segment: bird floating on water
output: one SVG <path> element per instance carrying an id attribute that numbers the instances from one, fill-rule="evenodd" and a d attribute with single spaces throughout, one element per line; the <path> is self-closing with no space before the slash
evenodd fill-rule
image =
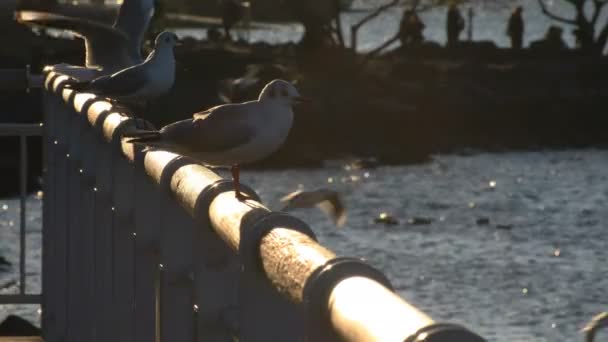
<path id="1" fill-rule="evenodd" d="M 591 318 L 591 320 L 582 330 L 586 335 L 586 342 L 593 342 L 596 334 L 598 330 L 603 328 L 608 327 L 608 312 L 603 312 Z"/>
<path id="2" fill-rule="evenodd" d="M 17 11 L 16 16 L 18 22 L 28 25 L 48 27 L 66 30 L 85 40 L 86 56 L 84 67 L 60 64 L 50 69 L 82 80 L 89 80 L 104 74 L 109 74 L 143 62 L 141 50 L 144 37 L 154 12 L 155 0 L 124 0 L 113 25 L 109 25 L 85 19 L 65 16 L 53 13 L 33 11 Z"/>
<path id="3" fill-rule="evenodd" d="M 374 219 L 374 223 L 388 225 L 398 225 L 399 221 L 389 213 L 384 212 Z"/>
<path id="4" fill-rule="evenodd" d="M 79 91 L 107 96 L 110 100 L 133 103 L 149 101 L 166 93 L 172 88 L 175 78 L 175 60 L 173 50 L 174 46 L 178 43 L 178 38 L 173 32 L 165 31 L 158 35 L 155 42 L 155 48 L 144 62 L 130 67 L 110 75 L 102 76 L 91 81 L 84 81 L 72 80 L 67 83 L 66 87 Z"/>
<path id="5" fill-rule="evenodd" d="M 341 227 L 345 224 L 347 219 L 345 206 L 340 195 L 337 191 L 326 189 L 320 189 L 312 191 L 305 191 L 299 190 L 291 193 L 282 198 L 281 201 L 286 204 L 282 209 L 282 211 L 287 211 L 292 209 L 317 207 L 330 216 L 336 225 L 336 226 Z"/>
<path id="6" fill-rule="evenodd" d="M 236 104 L 225 104 L 194 114 L 193 118 L 172 123 L 157 131 L 138 131 L 124 136 L 127 142 L 145 144 L 150 149 L 162 149 L 196 159 L 207 165 L 231 167 L 236 197 L 240 200 L 247 199 L 240 191 L 240 165 L 260 160 L 274 153 L 286 140 L 293 123 L 293 106 L 302 100 L 298 91 L 291 83 L 283 80 L 273 80 L 264 87 L 257 100 Z"/>

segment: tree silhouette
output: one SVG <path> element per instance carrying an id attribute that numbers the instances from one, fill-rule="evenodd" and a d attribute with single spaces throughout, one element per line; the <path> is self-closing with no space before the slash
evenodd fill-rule
<path id="1" fill-rule="evenodd" d="M 576 26 L 575 33 L 577 40 L 580 49 L 588 53 L 596 55 L 601 55 L 605 50 L 608 40 L 608 22 L 599 26 L 599 20 L 602 12 L 608 4 L 608 0 L 560 0 L 572 5 L 575 9 L 575 18 L 567 18 L 559 15 L 551 11 L 544 0 L 537 0 L 544 14 L 556 21 Z M 586 14 L 585 8 L 591 8 L 590 12 Z"/>

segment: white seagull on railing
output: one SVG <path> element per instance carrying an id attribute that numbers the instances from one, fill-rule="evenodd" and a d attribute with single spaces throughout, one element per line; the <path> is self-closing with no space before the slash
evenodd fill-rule
<path id="1" fill-rule="evenodd" d="M 260 94 L 258 100 L 243 103 L 222 105 L 194 114 L 193 118 L 176 122 L 166 126 L 158 131 L 140 131 L 125 135 L 126 142 L 146 144 L 149 148 L 166 150 L 196 159 L 210 166 L 231 166 L 236 196 L 240 201 L 246 198 L 240 193 L 239 166 L 266 158 L 277 150 L 286 140 L 293 123 L 293 115 L 292 106 L 301 100 L 300 94 L 292 84 L 283 80 L 274 80 L 266 85 Z"/>
<path id="2" fill-rule="evenodd" d="M 90 81 L 84 81 L 72 80 L 67 82 L 66 87 L 74 90 L 101 95 L 113 100 L 128 102 L 132 103 L 151 100 L 166 93 L 172 88 L 175 78 L 175 62 L 173 48 L 178 42 L 177 36 L 171 32 L 165 31 L 158 35 L 155 42 L 155 48 L 143 63 L 130 67 L 113 74 L 100 77 Z"/>
<path id="3" fill-rule="evenodd" d="M 142 62 L 143 60 L 141 52 L 143 40 L 154 12 L 154 0 L 124 0 L 120 8 L 113 26 L 85 19 L 70 17 L 52 13 L 33 11 L 17 11 L 16 16 L 17 21 L 28 25 L 41 26 L 67 30 L 85 40 L 86 53 L 85 68 L 64 64 L 60 64 L 51 68 L 52 70 L 84 80 L 88 80 L 101 74 L 108 74 Z"/>
<path id="4" fill-rule="evenodd" d="M 332 218 L 337 227 L 342 227 L 346 222 L 346 210 L 340 194 L 336 191 L 327 189 L 320 189 L 313 191 L 305 191 L 299 190 L 291 193 L 282 198 L 281 201 L 287 204 L 280 210 L 285 211 L 298 208 L 311 208 L 316 206 Z"/>

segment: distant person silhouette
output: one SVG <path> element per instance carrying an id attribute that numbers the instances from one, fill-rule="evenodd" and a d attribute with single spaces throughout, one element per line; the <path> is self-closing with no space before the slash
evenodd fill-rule
<path id="1" fill-rule="evenodd" d="M 461 13 L 455 3 L 451 3 L 448 10 L 447 15 L 446 30 L 447 28 L 447 43 L 448 47 L 452 47 L 458 42 L 460 34 L 464 30 L 465 26 L 465 22 L 463 17 Z"/>
<path id="2" fill-rule="evenodd" d="M 523 7 L 519 6 L 518 5 L 512 13 L 508 22 L 507 30 L 507 34 L 511 40 L 511 45 L 512 49 L 519 50 L 522 48 L 523 44 L 524 24 L 522 16 Z"/>
<path id="3" fill-rule="evenodd" d="M 421 44 L 423 42 L 424 38 L 422 33 L 425 27 L 424 23 L 420 19 L 416 12 L 410 9 L 404 10 L 404 13 L 400 25 L 400 29 L 399 34 L 402 46 L 405 47 L 413 46 Z"/>
<path id="4" fill-rule="evenodd" d="M 582 13 L 579 13 L 576 18 L 576 28 L 572 31 L 576 39 L 576 48 L 583 50 L 587 50 L 593 46 L 594 37 L 594 33 L 593 26 L 587 22 Z"/>
<path id="5" fill-rule="evenodd" d="M 563 28 L 556 26 L 550 26 L 542 40 L 535 41 L 530 44 L 530 49 L 553 52 L 556 51 L 567 49 L 567 46 L 562 36 L 563 32 Z"/>
<path id="6" fill-rule="evenodd" d="M 229 40 L 232 38 L 230 32 L 231 28 L 244 17 L 244 8 L 240 0 L 219 0 L 220 10 L 222 18 L 222 21 L 225 33 L 225 38 Z"/>

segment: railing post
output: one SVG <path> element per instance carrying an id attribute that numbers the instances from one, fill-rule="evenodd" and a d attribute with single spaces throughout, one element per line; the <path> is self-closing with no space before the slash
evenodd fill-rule
<path id="1" fill-rule="evenodd" d="M 194 234 L 194 223 L 192 219 L 173 197 L 169 190 L 174 172 L 182 165 L 181 160 L 178 158 L 169 163 L 176 168 L 170 166 L 165 169 L 161 178 L 161 252 L 161 263 L 163 267 L 163 273 L 160 284 L 161 288 L 160 309 L 160 337 L 162 342 L 179 341 L 193 341 L 194 326 L 193 261 L 192 241 Z"/>
<path id="2" fill-rule="evenodd" d="M 94 227 L 95 253 L 95 267 L 96 281 L 94 287 L 96 308 L 95 321 L 97 341 L 114 341 L 116 334 L 113 324 L 114 313 L 112 309 L 113 277 L 113 253 L 112 235 L 113 229 L 112 210 L 113 176 L 112 171 L 113 167 L 112 150 L 111 146 L 105 141 L 101 135 L 97 134 L 95 138 L 96 150 L 96 182 L 88 189 L 95 195 L 95 223 Z"/>
<path id="3" fill-rule="evenodd" d="M 155 281 L 159 271 L 158 266 L 160 262 L 160 228 L 161 198 L 158 191 L 147 176 L 144 167 L 144 153 L 137 151 L 135 155 L 135 259 L 135 342 L 155 342 L 156 322 L 156 316 L 155 304 L 156 300 Z"/>
<path id="4" fill-rule="evenodd" d="M 94 132 L 89 125 L 86 114 L 88 106 L 91 102 L 85 102 L 78 117 L 81 125 L 81 138 L 82 160 L 81 167 L 79 171 L 81 184 L 81 191 L 80 195 L 82 208 L 81 217 L 82 242 L 83 252 L 81 256 L 82 260 L 83 284 L 83 310 L 82 315 L 85 321 L 83 325 L 84 329 L 83 341 L 96 341 L 96 330 L 97 326 L 96 315 L 97 306 L 96 299 L 95 285 L 97 279 L 96 274 L 95 251 L 96 247 L 95 236 L 95 192 L 91 190 L 95 184 L 97 170 L 96 167 L 96 146 Z"/>
<path id="5" fill-rule="evenodd" d="M 213 231 L 208 217 L 203 217 L 195 229 L 194 236 L 192 243 L 194 251 L 195 284 L 196 328 L 195 342 L 212 341 L 231 341 L 239 338 L 245 341 L 252 341 L 241 334 L 241 328 L 239 294 L 239 277 L 242 269 L 240 261 L 219 237 Z M 208 187 L 199 198 L 199 208 L 207 212 L 210 203 L 222 186 L 232 186 L 227 182 L 222 180 Z M 267 307 L 260 307 L 260 311 L 265 311 Z"/>
<path id="6" fill-rule="evenodd" d="M 68 288 L 65 283 L 68 276 L 67 264 L 68 260 L 68 207 L 68 163 L 66 158 L 69 142 L 68 110 L 59 96 L 49 94 L 47 98 L 45 113 L 46 121 L 52 132 L 51 141 L 47 141 L 49 158 L 53 162 L 46 167 L 52 167 L 53 171 L 49 175 L 53 177 L 49 182 L 45 195 L 45 202 L 49 202 L 52 221 L 49 232 L 46 236 L 49 241 L 49 263 L 50 267 L 45 270 L 49 274 L 46 276 L 47 284 L 44 289 L 48 291 L 45 295 L 45 302 L 49 311 L 47 317 L 48 328 L 46 332 L 46 341 L 57 342 L 67 340 L 68 321 L 67 305 L 68 301 Z M 46 86 L 50 92 L 55 87 L 54 77 L 49 77 Z"/>
<path id="7" fill-rule="evenodd" d="M 65 312 L 61 310 L 65 305 L 60 302 L 61 295 L 58 284 L 59 280 L 57 276 L 61 275 L 65 276 L 65 269 L 61 268 L 66 259 L 62 258 L 59 249 L 64 227 L 58 225 L 59 198 L 57 192 L 57 184 L 60 173 L 61 155 L 59 142 L 61 110 L 62 106 L 57 97 L 49 92 L 43 92 L 45 135 L 43 139 L 45 162 L 43 189 L 44 193 L 43 210 L 43 260 L 42 316 L 44 339 L 48 341 L 57 341 L 60 322 L 65 319 Z"/>
<path id="8" fill-rule="evenodd" d="M 72 110 L 68 114 L 68 123 L 70 139 L 70 143 L 66 157 L 68 161 L 68 212 L 69 216 L 68 223 L 68 271 L 69 275 L 68 280 L 68 336 L 67 340 L 70 342 L 78 342 L 83 340 L 86 321 L 83 313 L 85 309 L 84 301 L 86 296 L 84 291 L 85 266 L 82 259 L 84 253 L 82 224 L 84 216 L 82 212 L 81 201 L 81 188 L 82 188 L 80 171 L 82 163 L 82 150 L 81 131 L 82 127 L 81 120 L 83 119 Z"/>
<path id="9" fill-rule="evenodd" d="M 135 239 L 134 180 L 134 166 L 129 164 L 122 154 L 120 148 L 120 137 L 123 130 L 131 129 L 133 124 L 131 120 L 124 120 L 115 133 L 112 142 L 113 194 L 113 204 L 112 208 L 113 216 L 113 268 L 114 272 L 113 281 L 113 305 L 114 327 L 116 334 L 114 341 L 132 342 L 134 338 L 135 319 L 134 315 L 135 297 Z"/>

